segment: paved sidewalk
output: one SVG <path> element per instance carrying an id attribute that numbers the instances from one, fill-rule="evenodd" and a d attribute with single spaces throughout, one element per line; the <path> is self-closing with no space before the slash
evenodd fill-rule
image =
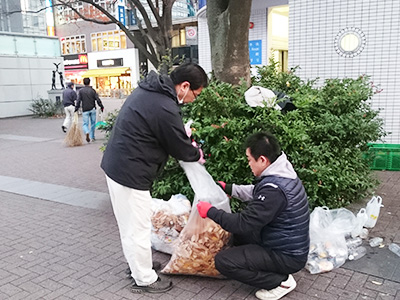
<path id="1" fill-rule="evenodd" d="M 172 290 L 163 295 L 133 294 L 129 290 L 130 281 L 125 276 L 126 263 L 122 254 L 117 226 L 110 206 L 104 174 L 99 166 L 102 154 L 99 149 L 105 138 L 101 132 L 96 132 L 96 142 L 79 147 L 69 148 L 62 143 L 65 134 L 61 131 L 62 119 L 37 119 L 30 117 L 0 119 L 0 299 L 80 299 L 84 300 L 99 299 L 180 299 L 184 300 L 191 299 L 256 299 L 254 295 L 255 289 L 232 280 L 222 280 L 191 276 L 169 276 L 176 286 Z M 297 289 L 283 299 L 400 299 L 400 259 L 388 250 L 387 246 L 381 249 L 369 248 L 368 254 L 357 262 L 347 263 L 342 267 L 324 274 L 312 275 L 305 269 L 293 275 L 298 283 Z M 383 197 L 383 207 L 376 226 L 369 235 L 384 237 L 386 246 L 393 241 L 400 245 L 400 172 L 376 172 L 382 183 L 376 193 Z M 111 111 L 122 103 L 115 100 L 104 100 L 105 107 Z M 170 256 L 154 251 L 154 259 L 166 264 Z M 360 207 L 365 206 L 365 202 L 351 206 L 354 212 Z"/>

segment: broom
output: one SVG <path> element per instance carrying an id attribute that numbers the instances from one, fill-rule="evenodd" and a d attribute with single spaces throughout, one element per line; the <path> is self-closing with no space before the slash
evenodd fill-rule
<path id="1" fill-rule="evenodd" d="M 75 112 L 72 124 L 65 138 L 64 142 L 65 142 L 67 146 L 72 147 L 77 146 L 81 146 L 83 143 L 83 133 L 81 128 L 79 127 L 78 122 L 78 114 L 79 113 Z"/>

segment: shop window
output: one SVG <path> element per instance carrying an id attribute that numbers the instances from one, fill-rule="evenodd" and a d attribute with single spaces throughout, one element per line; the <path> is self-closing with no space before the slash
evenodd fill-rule
<path id="1" fill-rule="evenodd" d="M 126 36 L 124 32 L 116 30 L 117 31 L 108 31 L 97 33 L 93 33 L 91 34 L 92 46 L 92 51 L 105 51 L 110 50 L 125 49 L 127 48 L 126 41 Z M 93 42 L 95 40 L 98 42 Z"/>
<path id="2" fill-rule="evenodd" d="M 287 71 L 288 63 L 288 49 L 289 27 L 289 5 L 284 5 L 282 6 L 277 6 L 269 8 L 268 15 L 268 26 L 267 55 L 268 59 L 272 58 L 278 63 L 278 67 L 280 71 Z"/>
<path id="3" fill-rule="evenodd" d="M 184 29 L 180 29 L 178 30 L 174 30 L 172 34 L 172 47 L 178 47 L 186 45 L 186 30 Z"/>
<path id="4" fill-rule="evenodd" d="M 60 38 L 62 54 L 64 55 L 73 54 L 86 53 L 87 51 L 86 50 L 85 35 L 79 35 L 75 36 L 69 36 Z"/>

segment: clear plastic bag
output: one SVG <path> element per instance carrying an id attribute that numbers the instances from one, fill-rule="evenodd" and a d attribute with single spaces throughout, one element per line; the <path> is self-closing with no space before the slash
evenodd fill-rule
<path id="1" fill-rule="evenodd" d="M 217 253 L 228 244 L 230 238 L 230 234 L 209 218 L 202 219 L 197 210 L 196 206 L 199 201 L 207 201 L 217 208 L 230 212 L 229 198 L 217 184 L 202 165 L 198 163 L 179 162 L 184 170 L 195 193 L 195 198 L 192 204 L 192 209 L 189 218 L 188 223 L 184 228 L 179 236 L 174 252 L 169 262 L 162 272 L 168 274 L 175 274 L 198 275 L 215 277 L 221 274 L 215 269 L 214 258 Z"/>
<path id="2" fill-rule="evenodd" d="M 191 203 L 183 194 L 178 194 L 173 196 L 167 201 L 153 198 L 153 206 L 152 225 L 151 238 L 152 248 L 163 253 L 172 254 L 174 249 L 175 243 L 180 233 L 187 224 L 191 208 Z"/>
<path id="3" fill-rule="evenodd" d="M 330 213 L 332 217 L 332 222 L 329 227 L 330 232 L 337 234 L 341 234 L 345 236 L 346 237 L 350 236 L 352 231 L 356 225 L 357 221 L 356 217 L 353 212 L 345 208 L 337 208 L 339 209 L 334 209 L 330 210 Z"/>
<path id="4" fill-rule="evenodd" d="M 362 235 L 363 227 L 368 219 L 368 216 L 365 208 L 361 208 L 359 212 L 357 214 L 355 224 L 352 231 L 351 232 L 351 237 L 354 238 L 358 236 Z"/>
<path id="5" fill-rule="evenodd" d="M 331 211 L 326 207 L 316 207 L 310 216 L 310 250 L 307 263 L 305 268 L 312 274 L 327 272 L 344 264 L 348 256 L 348 252 L 345 237 L 351 218 L 347 211 L 341 210 L 335 210 Z"/>

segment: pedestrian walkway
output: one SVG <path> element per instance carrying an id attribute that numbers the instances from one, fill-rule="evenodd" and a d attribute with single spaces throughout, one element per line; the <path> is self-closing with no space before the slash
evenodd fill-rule
<path id="1" fill-rule="evenodd" d="M 62 119 L 37 119 L 30 117 L 0 119 L 0 299 L 80 299 L 84 300 L 99 299 L 194 299 L 198 300 L 209 299 L 255 299 L 254 288 L 232 280 L 223 280 L 192 276 L 168 276 L 174 283 L 174 289 L 162 295 L 132 294 L 129 288 L 131 283 L 124 273 L 127 266 L 122 253 L 118 230 L 109 201 L 105 177 L 99 166 L 102 154 L 99 149 L 104 141 L 104 133 L 96 131 L 96 142 L 70 148 L 62 144 L 65 134 L 61 131 Z M 400 299 L 400 259 L 386 248 L 368 248 L 368 254 L 360 260 L 346 264 L 340 268 L 327 273 L 311 275 L 306 269 L 294 274 L 298 287 L 283 299 Z M 382 182 L 376 193 L 382 196 L 384 205 L 375 228 L 371 230 L 370 235 L 383 237 L 386 245 L 393 241 L 400 244 L 400 172 L 375 172 Z M 154 259 L 165 265 L 168 261 L 169 255 L 154 251 Z M 117 108 L 120 103 L 108 103 L 106 98 L 103 102 L 107 111 L 107 105 Z M 354 212 L 360 207 L 365 206 L 365 202 L 351 206 Z"/>

